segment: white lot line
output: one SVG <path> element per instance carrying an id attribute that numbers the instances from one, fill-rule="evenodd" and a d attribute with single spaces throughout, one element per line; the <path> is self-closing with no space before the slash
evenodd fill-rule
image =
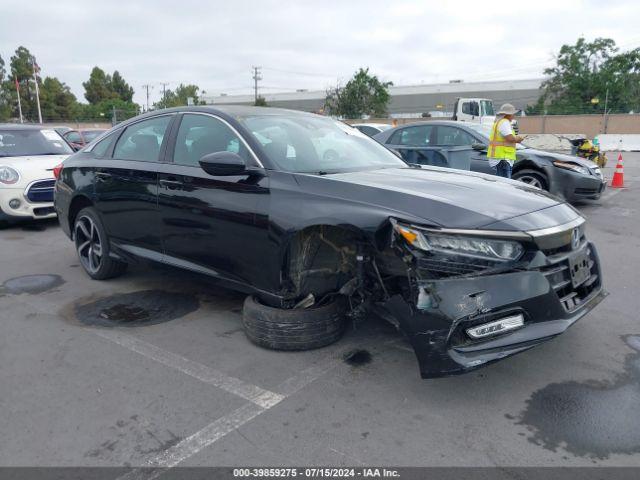
<path id="1" fill-rule="evenodd" d="M 277 390 L 282 393 L 278 401 L 264 407 L 254 403 L 249 403 L 218 419 L 194 434 L 186 438 L 174 446 L 162 452 L 147 461 L 145 466 L 133 470 L 116 480 L 151 480 L 156 478 L 213 443 L 234 431 L 314 381 L 337 366 L 341 362 L 337 359 L 332 357 L 325 359 L 318 364 L 306 369 L 286 380 L 278 386 Z"/>
<path id="2" fill-rule="evenodd" d="M 280 402 L 284 397 L 280 394 L 263 389 L 255 385 L 249 384 L 237 378 L 229 376 L 210 367 L 165 350 L 129 335 L 120 332 L 107 330 L 87 329 L 89 331 L 101 337 L 109 340 L 121 346 L 206 383 L 222 389 L 252 402 L 262 408 L 268 408 Z"/>
<path id="3" fill-rule="evenodd" d="M 249 384 L 204 365 L 163 349 L 127 334 L 109 330 L 87 329 L 89 331 L 118 345 L 186 374 L 203 382 L 220 388 L 228 392 L 239 396 L 251 402 L 218 419 L 174 446 L 149 459 L 144 467 L 135 469 L 119 478 L 124 479 L 153 479 L 245 424 L 311 383 L 338 365 L 341 361 L 332 357 L 306 369 L 281 383 L 277 389 L 278 393 L 263 389 L 257 386 Z"/>

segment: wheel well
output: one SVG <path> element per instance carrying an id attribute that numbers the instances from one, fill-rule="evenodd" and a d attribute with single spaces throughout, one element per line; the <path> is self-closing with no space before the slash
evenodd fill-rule
<path id="1" fill-rule="evenodd" d="M 363 247 L 367 248 L 370 244 L 362 233 L 352 229 L 330 225 L 315 225 L 300 230 L 290 240 L 283 263 L 282 269 L 283 273 L 282 278 L 285 296 L 291 298 L 296 298 L 312 293 L 317 298 L 330 292 L 339 290 L 345 283 L 355 276 L 357 267 L 357 254 Z"/>
<path id="2" fill-rule="evenodd" d="M 68 217 L 69 227 L 73 236 L 73 229 L 75 220 L 77 215 L 82 209 L 93 205 L 91 200 L 85 196 L 80 195 L 74 198 L 71 203 L 69 208 Z"/>
<path id="3" fill-rule="evenodd" d="M 513 169 L 512 173 L 516 173 L 524 169 L 533 170 L 545 176 L 547 176 L 544 170 L 532 161 L 528 160 L 523 160 L 515 163 Z"/>

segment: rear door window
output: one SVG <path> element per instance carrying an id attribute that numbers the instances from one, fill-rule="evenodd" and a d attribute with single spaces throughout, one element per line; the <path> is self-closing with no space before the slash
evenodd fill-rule
<path id="1" fill-rule="evenodd" d="M 463 130 L 459 128 L 451 126 L 442 126 L 437 126 L 436 139 L 436 146 L 466 146 L 475 143 L 474 138 Z"/>
<path id="2" fill-rule="evenodd" d="M 139 122 L 127 127 L 119 139 L 115 147 L 113 157 L 117 159 L 153 162 L 159 161 L 160 150 L 168 126 L 171 120 L 172 116 L 168 115 L 164 115 Z"/>
<path id="3" fill-rule="evenodd" d="M 90 151 L 94 157 L 100 158 L 104 158 L 109 151 L 112 144 L 117 135 L 111 134 L 109 136 L 103 139 L 93 146 Z"/>
<path id="4" fill-rule="evenodd" d="M 395 132 L 392 136 L 389 143 L 394 145 L 413 146 L 430 146 L 432 133 L 434 127 L 431 125 L 421 125 L 417 126 L 404 128 Z"/>

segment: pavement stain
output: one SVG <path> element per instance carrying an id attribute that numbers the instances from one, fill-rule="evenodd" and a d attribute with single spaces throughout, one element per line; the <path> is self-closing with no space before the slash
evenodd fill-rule
<path id="1" fill-rule="evenodd" d="M 40 294 L 53 289 L 65 283 L 65 281 L 60 275 L 46 274 L 35 274 L 16 277 L 6 280 L 0 287 L 0 297 L 9 294 L 13 295 L 26 294 Z"/>
<path id="2" fill-rule="evenodd" d="M 169 292 L 160 290 L 145 290 L 131 293 L 120 293 L 101 298 L 84 303 L 77 303 L 73 305 L 74 317 L 83 324 L 92 326 L 111 327 L 121 326 L 130 327 L 135 327 L 158 324 L 184 317 L 200 308 L 200 303 L 195 295 L 184 293 Z"/>
<path id="3" fill-rule="evenodd" d="M 348 352 L 344 357 L 344 361 L 348 364 L 352 366 L 357 367 L 365 365 L 372 361 L 372 356 L 370 352 L 366 350 L 359 349 Z"/>
<path id="4" fill-rule="evenodd" d="M 141 418 L 137 414 L 125 419 L 120 419 L 109 429 L 113 436 L 109 439 L 101 442 L 97 448 L 91 449 L 84 453 L 84 458 L 97 458 L 109 460 L 119 457 L 133 450 L 138 458 L 144 458 L 152 454 L 158 454 L 179 443 L 183 438 L 176 435 L 168 429 L 159 428 L 151 421 Z"/>
<path id="5" fill-rule="evenodd" d="M 631 454 L 640 453 L 640 416 L 637 411 L 640 404 L 640 335 L 628 335 L 622 339 L 637 352 L 629 355 L 625 361 L 625 371 L 610 382 L 577 382 L 573 381 L 551 384 L 533 393 L 527 401 L 526 408 L 518 418 L 507 415 L 508 419 L 517 420 L 517 424 L 526 426 L 531 433 L 529 441 L 555 453 L 559 447 L 576 456 L 598 459 L 605 459 L 614 454 Z"/>

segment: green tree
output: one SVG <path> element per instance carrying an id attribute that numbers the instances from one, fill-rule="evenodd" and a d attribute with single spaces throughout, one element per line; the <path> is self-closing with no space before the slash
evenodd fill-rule
<path id="1" fill-rule="evenodd" d="M 199 99 L 199 95 L 200 88 L 193 84 L 185 85 L 181 84 L 173 91 L 170 89 L 166 91 L 164 97 L 159 101 L 154 103 L 154 108 L 157 109 L 168 108 L 188 105 L 189 98 L 193 99 L 193 105 L 197 105 L 201 103 Z"/>
<path id="2" fill-rule="evenodd" d="M 112 121 L 119 122 L 140 114 L 140 106 L 132 102 L 127 102 L 117 98 L 107 99 L 95 104 L 81 104 L 78 113 L 78 118 L 88 121 L 99 121 L 104 122 Z"/>
<path id="3" fill-rule="evenodd" d="M 133 88 L 125 81 L 117 70 L 115 70 L 111 78 L 111 90 L 122 100 L 126 102 L 131 102 L 134 92 Z"/>
<path id="4" fill-rule="evenodd" d="M 545 69 L 544 74 L 549 77 L 542 85 L 543 92 L 537 103 L 527 109 L 528 113 L 568 114 L 573 113 L 602 113 L 606 98 L 607 110 L 624 112 L 639 109 L 640 89 L 638 85 L 640 78 L 640 48 L 624 53 L 619 54 L 614 40 L 606 38 L 598 38 L 589 43 L 581 36 L 574 45 L 562 45 L 556 60 L 556 66 Z"/>
<path id="5" fill-rule="evenodd" d="M 23 116 L 28 120 L 38 120 L 37 107 L 35 95 L 35 90 L 33 86 L 33 65 L 32 63 L 33 57 L 31 53 L 26 47 L 21 46 L 16 49 L 14 54 L 10 60 L 10 69 L 13 77 L 18 79 L 20 90 L 20 97 L 22 106 Z M 18 117 L 17 94 L 12 97 L 15 99 L 14 106 L 15 116 Z"/>
<path id="6" fill-rule="evenodd" d="M 335 88 L 328 89 L 325 100 L 325 109 L 329 114 L 349 118 L 360 118 L 364 115 L 383 117 L 387 115 L 387 106 L 390 99 L 388 88 L 394 83 L 380 81 L 377 76 L 369 74 L 369 69 L 360 68 L 343 88 L 339 83 Z"/>
<path id="7" fill-rule="evenodd" d="M 1 55 L 0 58 L 0 122 L 4 122 L 8 120 L 11 115 L 11 84 L 10 80 L 5 78 L 6 76 L 5 62 Z"/>
<path id="8" fill-rule="evenodd" d="M 88 81 L 83 83 L 83 87 L 85 88 L 85 99 L 91 104 L 97 104 L 105 100 L 117 98 L 119 96 L 112 90 L 112 78 L 101 69 L 99 67 L 95 66 L 92 70 Z"/>
<path id="9" fill-rule="evenodd" d="M 46 121 L 55 121 L 72 120 L 77 117 L 79 110 L 79 106 L 75 95 L 71 92 L 69 87 L 55 77 L 46 77 L 42 82 L 40 88 L 40 100 L 43 119 Z"/>
<path id="10" fill-rule="evenodd" d="M 260 106 L 264 107 L 268 106 L 267 102 L 265 98 L 261 96 L 258 96 L 255 101 L 254 104 L 256 106 Z"/>

